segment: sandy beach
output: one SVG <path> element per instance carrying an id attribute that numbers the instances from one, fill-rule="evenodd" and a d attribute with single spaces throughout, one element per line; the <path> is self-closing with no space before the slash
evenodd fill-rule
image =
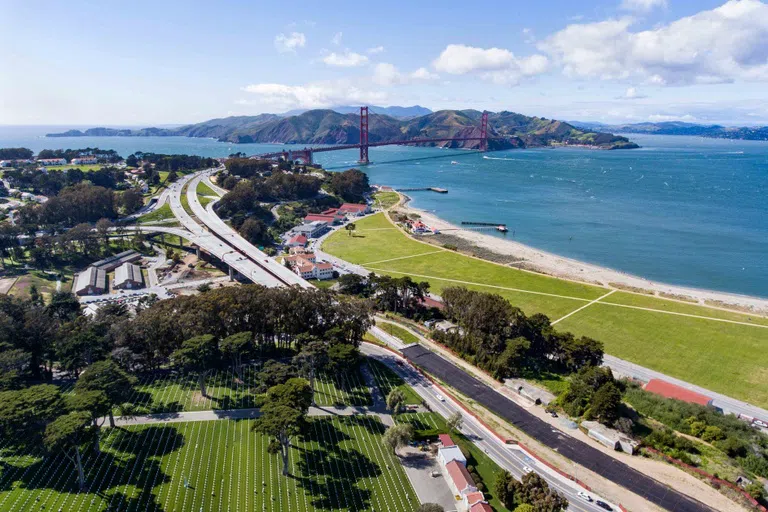
<path id="1" fill-rule="evenodd" d="M 476 246 L 519 260 L 513 266 L 558 277 L 663 297 L 670 299 L 768 316 L 768 299 L 711 290 L 700 289 L 655 282 L 636 276 L 615 270 L 549 253 L 508 239 L 503 239 L 476 231 L 463 229 L 444 220 L 429 212 L 408 206 L 406 197 L 405 203 L 395 208 L 404 212 L 418 214 L 427 225 L 440 231 L 447 230 L 450 235 L 459 237 Z"/>

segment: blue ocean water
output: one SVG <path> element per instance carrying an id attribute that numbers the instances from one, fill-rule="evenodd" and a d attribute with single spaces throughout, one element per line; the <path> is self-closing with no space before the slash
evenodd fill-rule
<path id="1" fill-rule="evenodd" d="M 371 149 L 372 164 L 365 169 L 373 183 L 402 187 L 440 186 L 450 190 L 446 195 L 427 192 L 412 192 L 413 204 L 456 224 L 464 220 L 506 223 L 515 240 L 550 252 L 616 269 L 659 282 L 768 297 L 768 142 L 736 141 L 674 136 L 630 135 L 643 148 L 624 151 L 600 151 L 577 148 L 512 150 L 483 154 L 432 148 L 385 147 Z M 48 129 L 40 127 L 0 127 L 0 147 L 23 146 L 32 149 L 90 147 L 113 149 L 124 155 L 137 151 L 225 156 L 238 150 L 250 154 L 274 150 L 282 146 L 259 144 L 228 144 L 213 140 L 178 137 L 164 138 L 40 138 Z M 356 165 L 356 151 L 319 153 L 316 160 L 329 169 L 342 170 Z"/>

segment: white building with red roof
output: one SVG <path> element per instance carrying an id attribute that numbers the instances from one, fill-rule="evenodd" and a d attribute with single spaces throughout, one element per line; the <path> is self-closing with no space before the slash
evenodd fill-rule
<path id="1" fill-rule="evenodd" d="M 370 206 L 366 204 L 344 203 L 338 209 L 338 213 L 343 215 L 360 216 L 373 212 Z"/>
<path id="2" fill-rule="evenodd" d="M 285 246 L 291 248 L 301 247 L 301 248 L 305 247 L 308 241 L 307 237 L 302 234 L 297 234 L 292 237 L 286 242 Z"/>
<path id="3" fill-rule="evenodd" d="M 283 259 L 290 264 L 292 270 L 298 275 L 304 279 L 316 279 L 320 280 L 331 279 L 333 276 L 333 268 L 332 264 L 327 262 L 317 261 L 314 253 L 297 253 L 286 257 Z"/>

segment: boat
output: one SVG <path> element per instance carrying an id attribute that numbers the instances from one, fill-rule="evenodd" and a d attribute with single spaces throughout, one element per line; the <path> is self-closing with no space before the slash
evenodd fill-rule
<path id="1" fill-rule="evenodd" d="M 454 161 L 449 162 L 453 165 L 457 165 L 460 163 L 456 161 Z"/>

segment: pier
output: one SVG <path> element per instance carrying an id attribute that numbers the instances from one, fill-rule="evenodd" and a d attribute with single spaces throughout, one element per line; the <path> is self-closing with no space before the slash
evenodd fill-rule
<path id="1" fill-rule="evenodd" d="M 448 194 L 448 189 L 437 187 L 423 187 L 421 188 L 404 188 L 396 189 L 396 191 L 401 192 L 424 191 L 431 191 L 443 194 Z"/>
<path id="2" fill-rule="evenodd" d="M 502 223 L 480 222 L 470 221 L 462 221 L 460 225 L 470 226 L 493 228 L 500 232 L 504 233 L 508 232 L 508 228 L 507 228 L 506 224 Z"/>

